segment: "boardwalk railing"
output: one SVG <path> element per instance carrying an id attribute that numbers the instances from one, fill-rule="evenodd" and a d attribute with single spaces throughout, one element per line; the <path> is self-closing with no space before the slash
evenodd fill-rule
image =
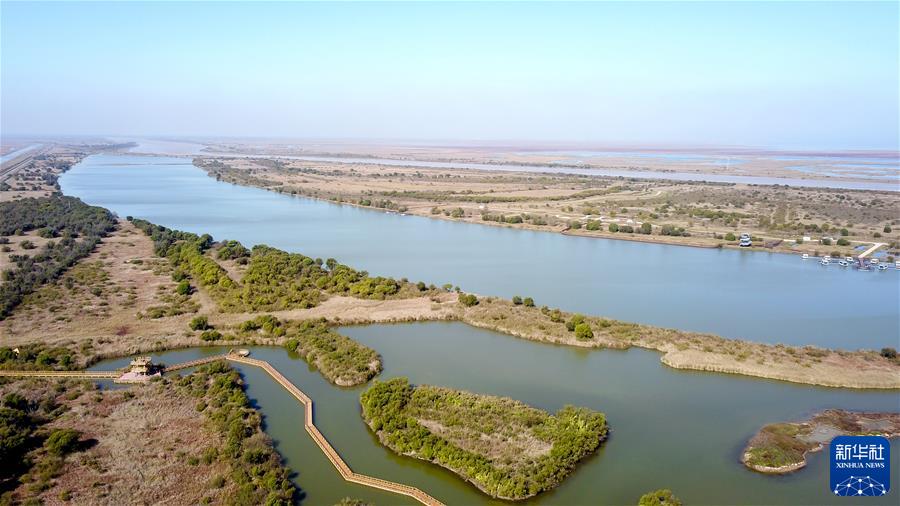
<path id="1" fill-rule="evenodd" d="M 444 506 L 441 502 L 419 489 L 414 487 L 353 472 L 314 424 L 313 419 L 313 402 L 309 397 L 286 378 L 269 363 L 265 361 L 232 355 L 226 355 L 227 360 L 259 367 L 265 371 L 305 406 L 305 417 L 304 424 L 305 428 L 315 442 L 329 459 L 344 479 L 351 482 L 411 497 L 428 506 Z"/>

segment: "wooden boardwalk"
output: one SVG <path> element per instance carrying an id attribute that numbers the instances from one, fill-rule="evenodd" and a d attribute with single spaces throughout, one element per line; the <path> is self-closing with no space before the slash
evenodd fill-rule
<path id="1" fill-rule="evenodd" d="M 176 371 L 209 363 L 220 360 L 227 360 L 261 368 L 305 406 L 304 428 L 346 481 L 410 497 L 427 506 L 445 506 L 441 502 L 419 489 L 414 487 L 353 472 L 350 468 L 315 425 L 313 421 L 313 401 L 303 392 L 266 361 L 242 357 L 236 354 L 217 355 L 180 363 L 165 367 L 166 372 Z M 60 378 L 115 379 L 121 377 L 122 371 L 22 371 L 0 370 L 0 376 Z"/>
<path id="2" fill-rule="evenodd" d="M 344 479 L 351 482 L 411 497 L 428 506 L 444 506 L 441 502 L 419 489 L 414 487 L 357 473 L 354 473 L 313 423 L 313 401 L 303 392 L 288 380 L 270 364 L 265 361 L 232 355 L 226 355 L 227 360 L 259 367 L 265 371 L 277 382 L 305 406 L 305 415 L 304 426 L 314 441 L 329 459 Z"/>

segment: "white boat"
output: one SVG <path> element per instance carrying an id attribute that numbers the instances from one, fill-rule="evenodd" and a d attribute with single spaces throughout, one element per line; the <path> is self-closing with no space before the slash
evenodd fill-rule
<path id="1" fill-rule="evenodd" d="M 807 260 L 805 259 L 809 259 L 809 254 L 807 253 L 803 253 L 802 255 L 802 259 Z"/>
<path id="2" fill-rule="evenodd" d="M 854 260 L 852 256 L 849 256 L 845 257 L 845 259 L 847 262 L 852 263 L 854 262 Z"/>
<path id="3" fill-rule="evenodd" d="M 849 265 L 849 264 L 850 263 L 845 260 L 841 260 L 837 263 L 842 266 L 845 267 Z"/>
<path id="4" fill-rule="evenodd" d="M 746 233 L 742 233 L 740 237 L 739 241 L 739 246 L 742 247 L 748 247 L 752 246 L 752 240 L 750 235 Z"/>
<path id="5" fill-rule="evenodd" d="M 875 265 L 879 264 L 879 259 L 877 258 L 872 258 L 870 261 L 871 264 Z"/>
<path id="6" fill-rule="evenodd" d="M 826 257 L 826 258 L 821 259 L 819 263 L 822 265 L 828 265 L 830 264 L 830 260 Z"/>
<path id="7" fill-rule="evenodd" d="M 882 264 L 878 266 L 879 271 L 880 270 L 887 270 L 888 266 L 886 264 Z"/>
<path id="8" fill-rule="evenodd" d="M 833 258 L 829 255 L 825 255 L 823 258 L 823 260 L 829 261 Z"/>

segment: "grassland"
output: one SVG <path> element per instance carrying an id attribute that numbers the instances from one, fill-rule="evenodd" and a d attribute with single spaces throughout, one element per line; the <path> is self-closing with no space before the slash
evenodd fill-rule
<path id="1" fill-rule="evenodd" d="M 262 504 L 290 504 L 295 491 L 261 427 L 259 414 L 250 407 L 238 375 L 223 364 L 213 364 L 181 379 L 165 379 L 146 386 L 137 386 L 122 390 L 97 390 L 93 383 L 68 380 L 35 379 L 5 380 L 0 386 L 4 438 L 0 503 L 132 504 L 136 503 L 219 504 L 249 505 Z M 17 440 L 19 445 L 6 445 Z"/>
<path id="2" fill-rule="evenodd" d="M 781 474 L 793 472 L 805 467 L 807 453 L 819 451 L 835 437 L 841 435 L 882 435 L 888 437 L 900 437 L 900 413 L 863 413 L 832 409 L 817 414 L 809 420 L 797 422 L 774 423 L 765 426 L 752 437 L 744 451 L 741 460 L 750 469 L 764 473 Z"/>
<path id="3" fill-rule="evenodd" d="M 608 434 L 605 415 L 583 408 L 566 406 L 553 415 L 511 399 L 477 394 L 433 386 L 411 386 L 405 378 L 398 378 L 383 382 L 378 382 L 361 395 L 362 415 L 382 443 L 398 453 L 434 463 L 451 470 L 492 497 L 510 500 L 524 499 L 553 488 L 572 472 L 579 461 L 596 450 Z"/>

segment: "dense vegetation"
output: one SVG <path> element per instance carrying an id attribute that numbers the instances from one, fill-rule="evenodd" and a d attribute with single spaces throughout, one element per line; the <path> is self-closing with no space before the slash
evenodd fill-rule
<path id="1" fill-rule="evenodd" d="M 181 379 L 177 385 L 191 395 L 201 399 L 196 408 L 202 412 L 210 425 L 225 438 L 225 444 L 219 449 L 212 448 L 209 459 L 220 458 L 230 464 L 231 470 L 228 478 L 237 485 L 237 492 L 228 499 L 228 504 L 246 506 L 263 504 L 270 505 L 292 505 L 296 491 L 289 478 L 289 471 L 282 466 L 280 457 L 272 448 L 261 427 L 261 418 L 258 412 L 251 408 L 249 400 L 244 392 L 242 381 L 238 373 L 223 362 L 218 361 L 199 368 L 196 372 Z M 219 486 L 225 484 L 223 478 Z"/>
<path id="2" fill-rule="evenodd" d="M 53 196 L 39 199 L 31 198 L 10 202 L 0 203 L 0 236 L 26 233 L 33 230 L 39 230 L 39 236 L 52 239 L 35 255 L 14 255 L 10 257 L 16 267 L 3 271 L 0 287 L 0 320 L 5 319 L 27 294 L 31 293 L 42 285 L 57 278 L 77 261 L 90 253 L 102 237 L 114 229 L 117 224 L 113 215 L 104 209 L 87 205 L 72 197 Z M 22 249 L 35 249 L 33 245 L 29 248 L 28 241 L 23 241 Z"/>
<path id="3" fill-rule="evenodd" d="M 34 497 L 26 499 L 13 492 L 21 483 L 27 484 L 23 494 L 36 495 L 50 487 L 51 481 L 61 473 L 66 455 L 85 448 L 79 431 L 69 428 L 50 429 L 45 426 L 66 412 L 66 407 L 58 403 L 56 396 L 62 394 L 78 396 L 87 384 L 62 381 L 57 383 L 52 391 L 37 391 L 24 395 L 14 392 L 6 393 L 0 403 L 0 494 L 0 504 L 32 503 Z"/>
<path id="4" fill-rule="evenodd" d="M 134 219 L 133 223 L 153 239 L 156 253 L 169 259 L 178 273 L 190 275 L 195 282 L 206 289 L 223 310 L 232 312 L 249 311 L 271 311 L 287 309 L 316 307 L 323 298 L 323 292 L 378 300 L 401 295 L 401 290 L 407 283 L 384 277 L 370 277 L 366 271 L 357 271 L 332 259 L 324 261 L 258 244 L 249 251 L 236 241 L 226 241 L 218 248 L 219 259 L 233 259 L 248 266 L 239 282 L 229 278 L 227 271 L 205 252 L 212 246 L 212 237 L 176 231 L 141 220 Z M 411 285 L 408 290 L 415 291 Z"/>
<path id="5" fill-rule="evenodd" d="M 68 370 L 75 369 L 74 353 L 69 349 L 62 347 L 50 347 L 40 343 L 19 345 L 15 348 L 7 347 L 0 347 L 0 369 L 25 370 Z"/>
<path id="6" fill-rule="evenodd" d="M 67 234 L 74 237 L 85 236 L 103 236 L 115 228 L 115 219 L 109 211 L 100 207 L 90 206 L 73 197 L 55 196 L 44 198 L 30 198 L 9 202 L 0 203 L 0 237 L 42 229 L 41 237 L 57 237 Z"/>
<path id="7" fill-rule="evenodd" d="M 660 489 L 655 491 L 645 494 L 639 499 L 638 506 L 681 506 L 682 502 L 668 489 Z"/>
<path id="8" fill-rule="evenodd" d="M 432 462 L 452 470 L 492 497 L 508 499 L 524 499 L 555 487 L 572 471 L 579 460 L 596 450 L 608 433 L 605 415 L 585 408 L 566 406 L 553 415 L 511 399 L 476 394 L 432 386 L 412 387 L 404 377 L 377 383 L 361 395 L 362 414 L 366 422 L 384 444 L 396 452 Z"/>
<path id="9" fill-rule="evenodd" d="M 382 368 L 381 359 L 374 350 L 338 333 L 329 327 L 324 320 L 296 322 L 285 332 L 289 337 L 284 346 L 289 350 L 299 354 L 310 364 L 315 366 L 330 382 L 343 386 L 351 386 L 363 384 L 380 372 Z M 283 326 L 279 323 L 272 332 L 277 333 Z"/>

